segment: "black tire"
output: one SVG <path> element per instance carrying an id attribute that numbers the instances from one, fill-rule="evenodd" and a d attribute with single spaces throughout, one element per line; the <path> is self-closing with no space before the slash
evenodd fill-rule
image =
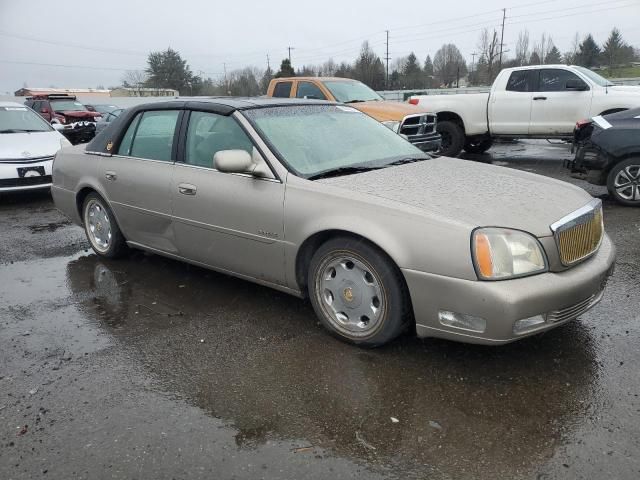
<path id="1" fill-rule="evenodd" d="M 96 254 L 106 258 L 117 258 L 123 256 L 128 250 L 125 239 L 120 230 L 112 211 L 106 201 L 96 193 L 93 192 L 88 194 L 84 200 L 82 210 L 82 218 L 86 236 Z M 96 209 L 101 218 L 94 221 L 90 219 L 90 215 L 95 217 Z M 99 240 L 100 237 L 105 238 L 104 243 Z M 100 234 L 95 233 L 97 228 Z"/>
<path id="2" fill-rule="evenodd" d="M 465 143 L 465 135 L 461 126 L 453 121 L 439 121 L 437 124 L 437 131 L 442 137 L 442 141 L 441 146 L 438 152 L 438 155 L 452 157 L 457 157 L 461 152 Z"/>
<path id="3" fill-rule="evenodd" d="M 640 157 L 635 157 L 623 161 L 613 166 L 607 177 L 607 187 L 610 194 L 621 205 L 640 207 Z"/>
<path id="4" fill-rule="evenodd" d="M 401 272 L 388 256 L 365 240 L 344 236 L 329 240 L 318 248 L 311 259 L 307 276 L 307 284 L 312 305 L 322 324 L 335 336 L 344 341 L 364 347 L 376 347 L 388 343 L 402 333 L 412 321 L 410 299 Z M 340 262 L 344 260 L 344 275 L 352 275 L 351 280 L 336 273 L 332 262 Z M 369 317 L 360 314 L 363 310 L 371 313 Z M 357 284 L 358 278 L 362 278 L 361 285 Z M 334 277 L 329 273 L 333 267 Z M 353 265 L 349 271 L 349 261 Z"/>
<path id="5" fill-rule="evenodd" d="M 464 146 L 464 150 L 468 153 L 475 154 L 480 154 L 484 153 L 492 147 L 493 141 L 490 137 L 485 137 L 480 139 L 467 139 Z"/>

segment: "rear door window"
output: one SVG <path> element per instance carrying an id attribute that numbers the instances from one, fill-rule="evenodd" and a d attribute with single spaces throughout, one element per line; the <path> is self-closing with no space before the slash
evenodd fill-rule
<path id="1" fill-rule="evenodd" d="M 506 89 L 507 91 L 522 92 L 527 92 L 531 91 L 530 84 L 530 80 L 531 76 L 529 70 L 521 70 L 512 72 L 507 83 Z"/>
<path id="2" fill-rule="evenodd" d="M 273 94 L 273 97 L 284 98 L 289 98 L 291 93 L 292 86 L 292 82 L 278 82 L 275 86 Z"/>
<path id="3" fill-rule="evenodd" d="M 118 150 L 118 154 L 127 156 L 164 161 L 171 161 L 176 127 L 180 114 L 179 110 L 168 110 L 166 111 L 150 111 L 139 113 L 129 126 L 122 140 Z"/>
<path id="4" fill-rule="evenodd" d="M 297 87 L 296 98 L 302 98 L 322 100 L 326 100 L 326 96 L 322 92 L 318 86 L 313 83 L 304 81 L 298 81 Z"/>

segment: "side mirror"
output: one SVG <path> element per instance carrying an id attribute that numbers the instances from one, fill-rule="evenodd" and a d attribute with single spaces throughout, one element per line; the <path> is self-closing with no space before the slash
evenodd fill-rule
<path id="1" fill-rule="evenodd" d="M 215 153 L 213 157 L 213 162 L 214 168 L 222 172 L 229 173 L 249 173 L 253 165 L 252 159 L 250 154 L 244 150 L 223 150 Z"/>
<path id="2" fill-rule="evenodd" d="M 49 109 L 45 107 L 44 107 L 40 109 L 40 113 L 44 113 L 45 114 L 49 113 Z"/>
<path id="3" fill-rule="evenodd" d="M 585 91 L 589 89 L 588 85 L 582 80 L 578 79 L 569 79 L 566 81 L 565 88 L 568 90 L 581 91 Z"/>
<path id="4" fill-rule="evenodd" d="M 64 130 L 65 128 L 66 127 L 62 124 L 58 123 L 53 123 L 52 126 L 54 129 L 55 130 L 60 132 Z"/>
<path id="5" fill-rule="evenodd" d="M 217 152 L 213 157 L 213 167 L 219 171 L 227 173 L 243 173 L 252 175 L 261 178 L 273 178 L 273 174 L 257 149 L 254 146 L 252 154 L 250 154 L 244 150 L 225 150 Z"/>

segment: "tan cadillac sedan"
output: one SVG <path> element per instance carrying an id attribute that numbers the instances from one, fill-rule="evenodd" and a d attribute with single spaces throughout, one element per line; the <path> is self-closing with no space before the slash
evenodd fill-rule
<path id="1" fill-rule="evenodd" d="M 422 337 L 439 337 L 471 343 L 501 344 L 544 331 L 573 320 L 599 302 L 615 259 L 615 249 L 603 228 L 602 204 L 579 188 L 563 182 L 525 172 L 449 158 L 431 158 L 380 123 L 351 107 L 323 102 L 270 99 L 215 99 L 174 101 L 142 105 L 128 110 L 88 145 L 63 149 L 54 160 L 52 193 L 57 207 L 83 227 L 96 254 L 107 257 L 123 256 L 128 248 L 142 249 L 250 280 L 297 296 L 309 298 L 320 320 L 332 334 L 364 347 L 385 344 L 409 328 Z"/>

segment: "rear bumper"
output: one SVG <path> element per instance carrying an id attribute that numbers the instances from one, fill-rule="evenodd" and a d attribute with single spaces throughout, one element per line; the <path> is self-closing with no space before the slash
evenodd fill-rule
<path id="1" fill-rule="evenodd" d="M 440 133 L 432 133 L 434 134 L 417 135 L 413 136 L 409 136 L 408 139 L 410 142 L 421 150 L 427 152 L 434 152 L 440 149 L 442 139 Z"/>
<path id="2" fill-rule="evenodd" d="M 612 274 L 615 257 L 615 248 L 606 235 L 597 254 L 580 264 L 568 270 L 556 273 L 552 272 L 518 279 L 493 282 L 474 281 L 440 276 L 406 269 L 402 270 L 408 285 L 413 305 L 418 337 L 436 337 L 471 343 L 494 345 L 507 343 L 554 328 L 576 318 L 600 301 L 607 278 Z M 486 319 L 486 328 L 482 333 L 444 325 L 439 322 L 439 311 L 449 311 Z M 523 333 L 514 334 L 514 325 L 516 321 L 542 315 L 545 322 Z"/>
<path id="3" fill-rule="evenodd" d="M 589 141 L 585 142 L 575 143 L 573 147 L 576 152 L 574 160 L 569 161 L 565 161 L 564 166 L 569 169 L 573 177 L 582 179 L 594 184 L 602 185 L 606 182 L 605 175 L 608 170 L 612 159 L 603 151 Z"/>

